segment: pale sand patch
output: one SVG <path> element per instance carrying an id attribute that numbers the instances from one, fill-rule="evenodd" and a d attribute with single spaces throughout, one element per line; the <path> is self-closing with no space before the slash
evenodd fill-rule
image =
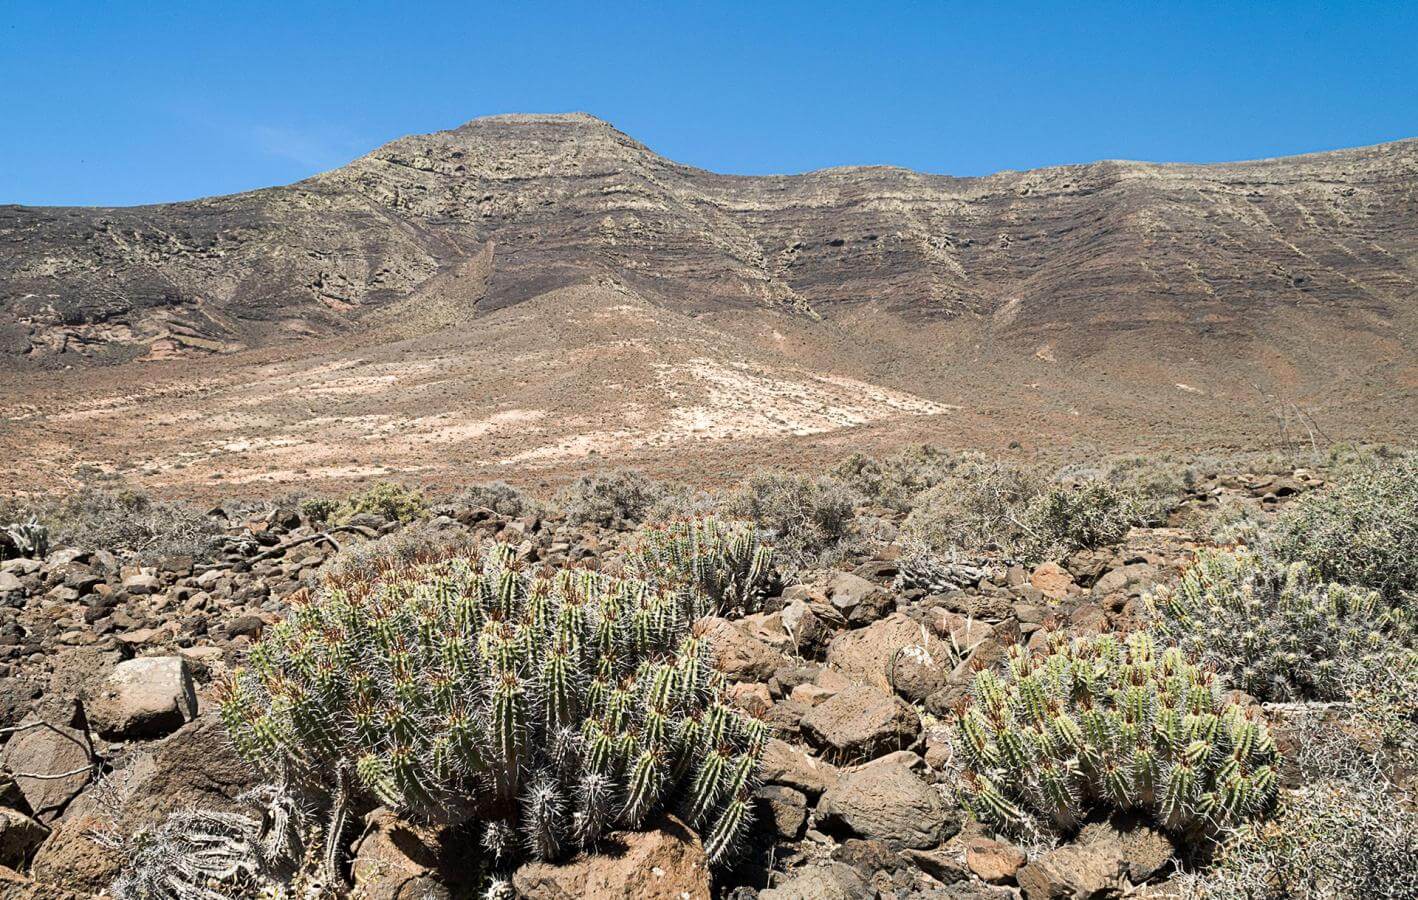
<path id="1" fill-rule="evenodd" d="M 780 373 L 742 363 L 724 363 L 697 357 L 682 364 L 656 365 L 656 386 L 665 406 L 661 423 L 650 422 L 646 410 L 637 403 L 621 411 L 622 427 L 588 431 L 502 458 L 500 464 L 544 462 L 584 457 L 594 452 L 609 455 L 658 446 L 734 439 L 812 435 L 894 419 L 944 414 L 959 409 L 904 392 L 892 390 L 843 376 L 821 376 L 796 371 Z"/>

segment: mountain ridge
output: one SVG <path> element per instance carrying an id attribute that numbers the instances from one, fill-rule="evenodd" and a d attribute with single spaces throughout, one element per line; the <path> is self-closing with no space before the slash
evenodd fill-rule
<path id="1" fill-rule="evenodd" d="M 1093 288 L 1126 295 L 1148 277 L 1146 255 L 1199 254 L 1182 230 L 1202 231 L 1216 215 L 1235 219 L 1209 240 L 1289 243 L 1291 251 L 1271 255 L 1286 272 L 1313 263 L 1313 277 L 1375 291 L 1299 245 L 1326 223 L 1275 223 L 1267 210 L 1238 208 L 1278 191 L 1277 205 L 1311 203 L 1330 220 L 1398 202 L 1375 234 L 1398 233 L 1396 260 L 1379 279 L 1411 281 L 1418 228 L 1401 226 L 1418 215 L 1418 140 L 1250 162 L 1199 164 L 1111 161 L 965 178 L 886 167 L 839 167 L 795 175 L 723 175 L 669 161 L 601 119 L 575 113 L 486 116 L 445 131 L 396 139 L 339 168 L 287 186 L 173 204 L 109 208 L 0 206 L 0 356 L 46 364 L 130 359 L 146 355 L 248 347 L 305 334 L 330 334 L 355 325 L 365 311 L 407 296 L 430 278 L 493 245 L 495 260 L 483 309 L 518 303 L 551 288 L 612 276 L 682 308 L 759 305 L 821 315 L 869 296 L 898 312 L 924 317 L 993 312 L 1020 295 L 1067 295 L 1101 256 L 1112 268 Z M 1322 195 L 1331 189 L 1365 196 L 1353 202 Z M 1210 274 L 1172 265 L 1181 278 Z M 1216 293 L 1205 283 L 1184 300 Z M 1062 259 L 1068 278 L 1046 272 Z M 1352 251 L 1327 245 L 1327 257 Z M 1355 258 L 1346 267 L 1382 262 Z"/>
<path id="2" fill-rule="evenodd" d="M 77 459 L 122 471 L 141 458 L 152 488 L 203 481 L 365 477 L 388 468 L 424 474 L 574 472 L 595 457 L 645 465 L 744 468 L 767 452 L 783 462 L 814 464 L 827 454 L 921 439 L 968 447 L 1092 442 L 1113 447 L 1249 445 L 1293 437 L 1299 421 L 1333 438 L 1414 440 L 1418 389 L 1418 140 L 1265 162 L 1198 165 L 1109 162 L 960 179 L 871 166 L 778 176 L 720 175 L 669 161 L 604 122 L 583 116 L 507 116 L 389 142 L 345 166 L 289 186 L 177 204 L 112 209 L 0 207 L 0 447 L 39 483 Z"/>

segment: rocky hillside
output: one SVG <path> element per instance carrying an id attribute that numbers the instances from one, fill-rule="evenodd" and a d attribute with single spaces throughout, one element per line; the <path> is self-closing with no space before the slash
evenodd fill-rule
<path id="1" fill-rule="evenodd" d="M 373 898 L 727 898 L 731 900 L 1035 900 L 1128 896 L 1219 900 L 1276 878 L 1267 897 L 1407 898 L 1415 884 L 1411 798 L 1412 696 L 1418 665 L 1411 630 L 1360 611 L 1336 612 L 1337 583 L 1309 596 L 1297 631 L 1257 599 L 1246 604 L 1248 656 L 1207 657 L 1236 687 L 1254 665 L 1264 676 L 1225 696 L 1220 727 L 1268 722 L 1254 741 L 1281 773 L 1279 805 L 1245 806 L 1245 816 L 1273 817 L 1263 834 L 1234 845 L 1223 866 L 1206 863 L 1214 833 L 1180 826 L 1129 780 L 1116 810 L 1111 795 L 1078 794 L 1092 814 L 1052 834 L 991 825 L 960 722 L 975 696 L 985 705 L 992 673 L 1008 686 L 1025 660 L 1157 625 L 1150 599 L 1194 566 L 1219 511 L 1245 508 L 1267 526 L 1335 490 L 1329 472 L 1286 467 L 1270 473 L 1237 467 L 1198 477 L 1168 499 L 1166 517 L 1038 562 L 971 553 L 923 557 L 907 538 L 924 499 L 909 516 L 878 501 L 856 507 L 846 551 L 834 565 L 759 576 L 750 609 L 724 607 L 693 625 L 693 636 L 711 650 L 724 708 L 761 724 L 740 853 L 715 860 L 712 832 L 685 798 L 604 839 L 600 853 L 515 854 L 492 869 L 486 832 L 412 812 L 421 801 L 356 794 L 331 866 L 315 881 L 271 865 L 253 841 L 284 854 L 264 777 L 246 758 L 230 705 L 232 672 L 278 657 L 290 621 L 335 596 L 308 590 L 324 582 L 358 597 L 362 578 L 389 578 L 397 559 L 499 543 L 531 571 L 575 566 L 585 576 L 631 571 L 649 532 L 609 512 L 624 507 L 604 484 L 587 497 L 605 505 L 545 507 L 501 487 L 416 508 L 404 494 L 386 494 L 381 511 L 357 505 L 331 520 L 333 505 L 226 504 L 206 514 L 207 550 L 175 553 L 191 534 L 168 535 L 167 549 L 32 547 L 0 568 L 0 895 L 30 898 L 181 898 L 205 877 L 213 898 L 342 895 Z M 1355 759 L 1388 759 L 1383 731 L 1362 731 L 1395 715 L 1393 768 L 1344 780 Z M 1341 640 L 1346 615 L 1385 632 L 1361 647 Z M 1394 518 L 1412 524 L 1414 490 L 1396 483 Z M 1265 857 L 1254 844 L 1278 833 L 1292 836 L 1283 856 Z M 1355 680 L 1328 686 L 1308 677 L 1354 665 Z M 991 777 L 1040 764 L 1033 756 L 999 762 Z M 553 824 L 569 840 L 574 816 L 559 807 Z M 331 820 L 327 799 L 309 801 L 320 826 Z M 1314 878 L 1315 893 L 1292 893 L 1299 872 Z M 359 670 L 373 636 L 344 665 Z M 1129 677 L 1147 685 L 1151 667 L 1139 664 Z M 793 559 L 786 533 L 777 548 L 785 566 Z M 403 627 L 391 607 L 380 629 Z M 1346 537 L 1374 550 L 1371 532 Z M 420 671 L 420 686 L 449 676 Z M 291 647 L 308 663 L 317 646 Z M 1159 712 L 1156 744 L 1169 748 Z M 1331 795 L 1343 805 L 1309 811 Z M 1388 679 L 1397 693 L 1372 694 Z M 1211 808 L 1217 822 L 1234 810 Z"/>
<path id="2" fill-rule="evenodd" d="M 1033 350 L 1071 344 L 1096 353 L 1109 335 L 1143 332 L 1182 356 L 1213 352 L 1206 345 L 1292 358 L 1295 345 L 1329 333 L 1398 341 L 1412 322 L 1418 266 L 1418 141 L 1285 159 L 1209 166 L 1108 162 L 962 179 L 881 167 L 843 168 L 792 176 L 732 177 L 674 164 L 596 118 L 578 115 L 484 117 L 451 131 L 397 140 L 346 166 L 287 187 L 189 202 L 123 209 L 0 208 L 0 350 L 7 366 L 230 350 L 349 329 L 377 310 L 429 292 L 467 312 L 504 308 L 569 285 L 615 281 L 672 310 L 694 312 L 771 308 L 831 320 L 864 305 L 914 321 L 983 317 L 995 337 Z"/>

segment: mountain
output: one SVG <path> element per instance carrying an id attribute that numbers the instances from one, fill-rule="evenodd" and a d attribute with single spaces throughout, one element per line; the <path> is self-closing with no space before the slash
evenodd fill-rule
<path id="1" fill-rule="evenodd" d="M 476 345 L 494 357 L 512 344 L 548 358 L 540 368 L 515 362 L 476 375 L 477 397 L 455 391 L 446 406 L 400 395 L 377 404 L 493 414 L 520 390 L 575 376 L 579 405 L 558 415 L 622 416 L 617 389 L 603 389 L 579 360 L 622 359 L 634 349 L 642 376 L 674 369 L 669 381 L 734 393 L 723 380 L 822 386 L 771 401 L 827 411 L 880 390 L 891 413 L 822 413 L 823 423 L 766 429 L 774 435 L 821 434 L 896 420 L 915 404 L 929 417 L 980 418 L 977 428 L 953 425 L 953 437 L 1026 433 L 1033 426 L 1061 440 L 1156 436 L 1162 443 L 1260 440 L 1306 420 L 1324 432 L 1408 435 L 1418 381 L 1418 140 L 1298 157 L 1218 165 L 1105 162 L 960 179 L 884 167 L 839 168 L 791 176 L 726 176 L 669 162 L 599 119 L 577 114 L 489 116 L 445 132 L 396 140 L 341 168 L 289 186 L 188 202 L 129 208 L 0 208 L 0 378 L 14 383 L 8 421 L 54 425 L 48 404 L 84 389 L 125 391 L 125 404 L 163 384 L 227 378 L 246 386 L 252 366 L 328 366 L 424 352 L 429 341 L 455 356 Z M 671 385 L 639 402 L 656 414 L 683 408 Z M 542 388 L 517 402 L 548 420 L 555 405 Z M 706 360 L 717 376 L 695 377 L 691 360 Z M 638 434 L 635 421 L 618 421 L 611 431 Z M 351 386 L 342 403 L 373 396 Z"/>

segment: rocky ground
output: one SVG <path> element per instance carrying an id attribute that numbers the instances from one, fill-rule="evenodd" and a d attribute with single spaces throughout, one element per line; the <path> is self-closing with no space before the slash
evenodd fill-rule
<path id="1" fill-rule="evenodd" d="M 620 835 L 598 854 L 557 865 L 528 863 L 511 878 L 518 895 L 543 900 L 574 897 L 916 898 L 1167 896 L 1179 851 L 1165 832 L 1125 818 L 1091 822 L 1064 845 L 1021 847 L 990 837 L 953 799 L 945 719 L 977 667 L 1000 658 L 1013 643 L 1035 646 L 1052 627 L 1082 634 L 1128 627 L 1148 586 L 1177 574 L 1200 542 L 1188 523 L 1224 499 L 1245 497 L 1271 509 L 1323 482 L 1301 469 L 1288 476 L 1225 476 L 1195 484 L 1168 527 L 1133 529 L 1122 544 L 1030 567 L 964 559 L 951 570 L 955 585 L 935 592 L 898 589 L 897 516 L 885 509 L 859 509 L 858 527 L 874 536 L 834 569 L 803 571 L 753 616 L 703 622 L 739 706 L 772 724 L 775 734 L 764 759 L 755 830 L 736 866 L 711 874 L 695 834 L 671 818 L 642 833 Z M 217 508 L 228 536 L 216 560 L 164 559 L 140 566 L 109 552 L 85 553 L 59 547 L 40 560 L 14 559 L 0 563 L 0 871 L 0 896 L 60 898 L 99 894 L 117 874 L 118 859 L 94 836 L 149 827 L 177 808 L 233 808 L 258 779 L 232 750 L 214 710 L 212 687 L 342 548 L 402 529 L 399 524 L 367 513 L 334 530 L 311 524 L 296 507 L 267 506 L 243 515 Z M 367 815 L 349 861 L 357 895 L 374 898 L 460 896 L 459 864 L 431 830 L 381 809 Z M 628 532 L 569 523 L 559 513 L 510 518 L 485 508 L 448 506 L 417 527 L 449 535 L 511 542 L 531 561 L 617 568 Z"/>

